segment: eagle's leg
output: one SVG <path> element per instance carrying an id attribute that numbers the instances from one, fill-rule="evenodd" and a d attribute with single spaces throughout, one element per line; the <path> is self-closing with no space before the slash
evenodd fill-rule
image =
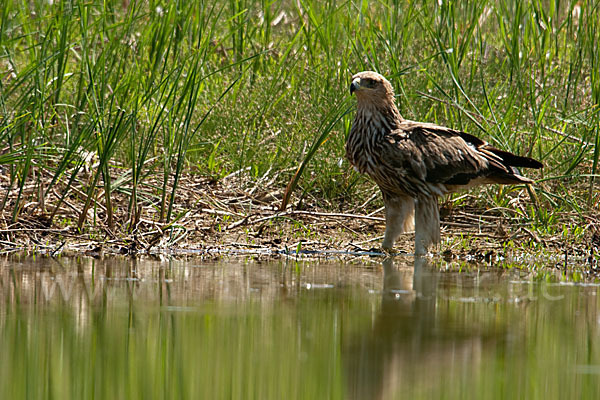
<path id="1" fill-rule="evenodd" d="M 440 223 L 438 203 L 436 196 L 418 196 L 415 202 L 415 254 L 419 255 L 426 254 L 432 244 L 434 245 L 440 243 Z"/>
<path id="2" fill-rule="evenodd" d="M 411 197 L 394 195 L 383 192 L 383 198 L 385 206 L 386 227 L 384 240 L 382 245 L 383 249 L 390 250 L 392 249 L 395 241 L 401 233 L 412 230 L 414 225 L 414 201 Z"/>

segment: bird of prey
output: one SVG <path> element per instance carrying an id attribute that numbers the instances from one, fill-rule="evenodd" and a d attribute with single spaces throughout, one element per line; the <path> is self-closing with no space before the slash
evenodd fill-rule
<path id="1" fill-rule="evenodd" d="M 475 136 L 459 131 L 429 123 L 414 122 L 403 118 L 395 105 L 393 88 L 389 81 L 376 72 L 364 71 L 353 76 L 349 92 L 357 97 L 357 112 L 346 143 L 346 156 L 357 171 L 371 177 L 381 190 L 385 207 L 386 229 L 382 246 L 384 250 L 391 250 L 395 241 L 401 233 L 415 229 L 415 254 L 425 254 L 433 244 L 440 243 L 438 196 L 483 184 L 532 184 L 532 180 L 520 175 L 516 167 L 533 168 L 543 168 L 542 163 L 531 158 L 519 156 L 495 148 Z"/>

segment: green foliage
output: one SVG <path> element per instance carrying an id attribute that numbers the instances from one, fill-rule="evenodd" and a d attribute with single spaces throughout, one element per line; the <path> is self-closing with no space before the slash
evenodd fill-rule
<path id="1" fill-rule="evenodd" d="M 297 172 L 287 194 L 296 186 L 322 200 L 325 206 L 338 203 L 356 206 L 371 197 L 372 185 L 360 180 L 347 164 L 339 164 L 352 116 L 347 89 L 351 73 L 372 68 L 389 77 L 397 91 L 400 108 L 406 118 L 435 122 L 475 133 L 501 148 L 541 159 L 546 166 L 536 189 L 544 208 L 585 211 L 598 207 L 597 179 L 600 148 L 599 109 L 600 97 L 599 8 L 592 2 L 485 0 L 476 2 L 434 1 L 417 2 L 281 1 L 246 0 L 182 2 L 104 1 L 27 2 L 5 0 L 0 14 L 0 164 L 7 171 L 10 185 L 20 191 L 16 204 L 12 204 L 13 219 L 17 219 L 25 202 L 35 200 L 43 209 L 44 199 L 52 196 L 51 217 L 68 196 L 81 196 L 85 206 L 79 213 L 79 227 L 90 222 L 87 211 L 101 202 L 111 227 L 112 197 L 120 192 L 130 196 L 127 220 L 135 224 L 140 206 L 155 205 L 160 219 L 170 223 L 180 178 L 187 165 L 196 165 L 200 173 L 218 178 L 247 168 L 250 179 L 276 173 L 281 190 Z M 506 189 L 497 196 L 484 196 L 486 205 L 508 204 L 514 192 Z M 27 184 L 36 185 L 35 196 L 24 199 Z M 568 197 L 553 195 L 562 185 L 571 189 Z M 7 206 L 5 196 L 0 197 L 0 210 Z"/>

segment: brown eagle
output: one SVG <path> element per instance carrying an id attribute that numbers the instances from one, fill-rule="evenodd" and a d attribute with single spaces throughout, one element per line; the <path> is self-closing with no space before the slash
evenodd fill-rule
<path id="1" fill-rule="evenodd" d="M 534 181 L 520 175 L 516 167 L 543 168 L 542 163 L 531 158 L 519 156 L 494 148 L 484 141 L 469 134 L 433 124 L 410 121 L 403 118 L 395 105 L 393 88 L 389 81 L 376 72 L 366 71 L 353 75 L 349 93 L 355 93 L 357 98 L 357 112 L 346 145 L 346 156 L 356 170 L 369 176 L 376 182 L 382 193 L 385 206 L 386 228 L 382 248 L 390 250 L 399 235 L 415 227 L 415 254 L 425 254 L 431 245 L 440 242 L 439 212 L 437 198 L 442 195 L 482 184 L 530 184 Z"/>

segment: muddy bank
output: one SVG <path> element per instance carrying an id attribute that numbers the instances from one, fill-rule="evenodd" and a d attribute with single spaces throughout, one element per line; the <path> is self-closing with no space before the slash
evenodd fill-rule
<path id="1" fill-rule="evenodd" d="M 377 255 L 385 225 L 383 211 L 377 195 L 373 197 L 370 204 L 334 211 L 308 196 L 293 198 L 286 210 L 280 211 L 283 188 L 274 182 L 254 182 L 233 176 L 218 181 L 189 174 L 181 180 L 171 222 L 161 222 L 157 202 L 147 201 L 134 213 L 128 210 L 129 195 L 117 192 L 112 195 L 113 215 L 112 226 L 108 223 L 106 209 L 102 204 L 103 192 L 99 191 L 81 229 L 76 227 L 86 198 L 72 191 L 60 202 L 61 194 L 55 191 L 41 201 L 20 201 L 18 216 L 13 222 L 13 212 L 17 204 L 18 190 L 14 187 L 5 196 L 4 206 L 0 213 L 0 248 L 1 252 L 34 251 L 55 255 L 67 252 L 95 255 L 106 253 L 129 254 L 194 254 L 206 256 L 254 254 L 269 257 L 298 253 L 315 256 L 340 254 L 357 255 Z M 463 200 L 460 208 L 449 202 L 441 204 L 442 226 L 442 244 L 438 252 L 447 257 L 471 257 L 486 260 L 521 252 L 563 254 L 572 257 L 596 257 L 600 245 L 599 220 L 589 215 L 585 233 L 575 238 L 562 231 L 558 235 L 544 234 L 530 224 L 525 224 L 515 210 L 483 210 Z M 398 253 L 412 253 L 415 236 L 409 233 L 402 236 L 396 245 Z M 20 198 L 36 200 L 36 187 L 26 187 Z M 7 177 L 3 176 L 3 186 L 8 187 Z"/>

